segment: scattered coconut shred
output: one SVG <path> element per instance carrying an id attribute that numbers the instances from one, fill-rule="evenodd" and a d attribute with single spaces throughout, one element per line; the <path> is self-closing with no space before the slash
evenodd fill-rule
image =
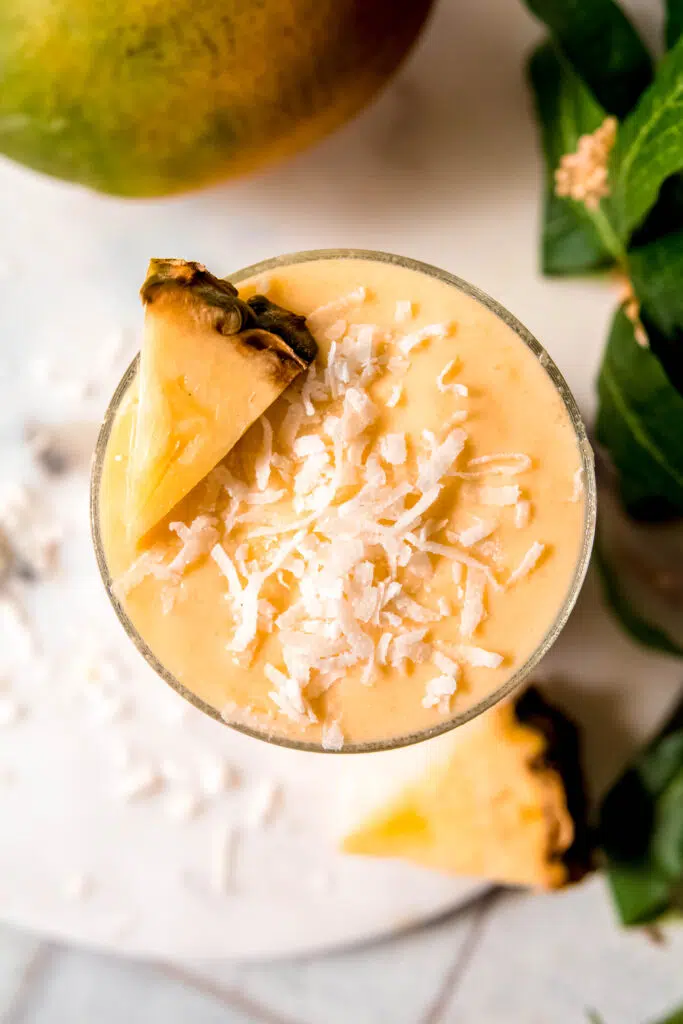
<path id="1" fill-rule="evenodd" d="M 327 364 L 317 364 L 283 396 L 289 407 L 276 430 L 267 416 L 262 417 L 262 445 L 251 480 L 237 478 L 222 464 L 211 475 L 229 499 L 222 515 L 201 515 L 190 524 L 172 523 L 182 545 L 169 563 L 158 546 L 146 552 L 116 583 L 117 594 L 125 594 L 149 573 L 173 587 L 191 563 L 208 553 L 227 582 L 226 601 L 234 620 L 227 647 L 240 664 L 249 666 L 259 639 L 270 633 L 278 639 L 280 658 L 264 667 L 274 708 L 303 727 L 319 721 L 310 703 L 356 668 L 363 684 L 371 686 L 386 666 L 402 673 L 408 664 L 431 664 L 435 671 L 420 703 L 448 715 L 464 665 L 495 670 L 503 656 L 466 643 L 445 649 L 429 639 L 432 624 L 451 617 L 463 641 L 470 641 L 486 615 L 487 591 L 500 591 L 532 572 L 545 548 L 535 541 L 505 584 L 472 548 L 495 533 L 504 515 L 521 528 L 529 521 L 529 504 L 517 482 L 495 482 L 529 471 L 532 461 L 523 453 L 498 453 L 470 459 L 461 465 L 468 435 L 452 418 L 439 438 L 427 430 L 413 454 L 403 433 L 386 433 L 376 441 L 368 434 L 380 414 L 367 388 L 385 372 L 405 372 L 412 350 L 451 333 L 453 324 L 433 324 L 406 334 L 398 326 L 386 332 L 371 324 L 349 324 L 339 316 L 367 300 L 367 290 L 360 288 L 312 313 L 308 324 L 330 343 Z M 454 533 L 451 522 L 429 518 L 445 487 L 461 479 L 480 479 L 478 503 L 498 508 L 494 518 L 473 518 L 470 525 Z M 459 608 L 440 597 L 432 608 L 419 600 L 441 559 L 451 563 Z M 336 716 L 321 722 L 323 748 L 337 751 L 344 745 L 343 721 Z M 434 390 L 466 399 L 467 386 L 450 382 L 457 360 L 443 367 Z M 395 320 L 398 325 L 413 319 L 413 303 L 397 302 Z M 403 389 L 400 384 L 390 391 L 389 408 L 397 405 Z"/>

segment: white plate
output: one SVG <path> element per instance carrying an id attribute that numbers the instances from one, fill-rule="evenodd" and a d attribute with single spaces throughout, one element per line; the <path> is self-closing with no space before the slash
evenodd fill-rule
<path id="1" fill-rule="evenodd" d="M 343 858 L 333 851 L 340 792 L 350 781 L 379 783 L 413 756 L 410 751 L 359 758 L 321 757 L 272 748 L 230 732 L 181 703 L 128 649 L 99 586 L 87 536 L 86 475 L 84 471 L 43 491 L 65 529 L 62 575 L 31 593 L 31 609 L 41 652 L 4 672 L 25 713 L 21 722 L 3 730 L 0 763 L 0 908 L 4 918 L 63 938 L 142 955 L 171 957 L 266 956 L 298 953 L 371 937 L 447 910 L 480 891 L 478 883 L 448 879 L 404 866 Z M 285 250 L 342 245 L 394 250 L 438 264 L 483 287 L 517 314 L 548 347 L 589 416 L 594 406 L 592 383 L 615 298 L 604 281 L 542 281 L 535 270 L 539 176 L 521 62 L 536 32 L 520 5 L 489 0 L 443 1 L 419 49 L 398 80 L 365 116 L 314 151 L 255 179 L 182 199 L 129 203 L 96 197 L 4 164 L 0 165 L 0 481 L 37 478 L 21 441 L 26 419 L 95 422 L 134 341 L 141 317 L 136 296 L 149 256 L 185 256 L 224 272 Z M 584 722 L 591 785 L 599 790 L 663 717 L 675 696 L 680 672 L 676 663 L 633 648 L 600 608 L 592 581 L 547 667 L 573 681 L 555 689 Z M 126 755 L 136 769 L 169 761 L 179 780 L 162 792 L 128 803 L 114 795 Z M 183 794 L 194 794 L 223 758 L 242 778 L 189 823 L 172 820 Z M 275 783 L 283 789 L 271 823 L 249 823 Z M 214 858 L 233 849 L 234 876 L 220 880 Z M 112 352 L 121 327 L 130 331 L 117 353 Z M 116 695 L 120 709 L 102 699 L 102 692 Z M 92 394 L 81 395 L 83 379 L 92 380 Z M 58 364 L 52 377 L 43 356 Z M 99 663 L 101 679 L 87 678 Z"/>

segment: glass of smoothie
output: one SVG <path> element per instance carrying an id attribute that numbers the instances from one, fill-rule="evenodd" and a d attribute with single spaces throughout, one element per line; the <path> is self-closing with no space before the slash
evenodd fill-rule
<path id="1" fill-rule="evenodd" d="M 131 535 L 127 494 L 134 446 L 140 443 L 140 363 L 130 365 L 111 401 L 98 441 L 92 478 L 91 504 L 94 545 L 104 585 L 126 633 L 162 679 L 203 712 L 259 739 L 305 750 L 355 752 L 388 749 L 431 738 L 473 718 L 518 688 L 557 638 L 577 598 L 589 561 L 597 510 L 593 458 L 579 411 L 563 377 L 545 350 L 515 318 L 491 298 L 445 271 L 388 253 L 328 249 L 277 257 L 229 276 L 244 301 L 258 294 L 303 317 L 318 346 L 316 359 L 251 426 L 225 458 L 144 536 Z M 249 378 L 225 382 L 225 402 L 254 397 Z M 191 467 L 197 444 L 191 422 L 180 457 Z M 176 383 L 185 398 L 182 345 Z"/>

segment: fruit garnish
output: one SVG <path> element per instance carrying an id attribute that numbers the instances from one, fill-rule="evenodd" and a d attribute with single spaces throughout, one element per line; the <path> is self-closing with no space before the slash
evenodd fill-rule
<path id="1" fill-rule="evenodd" d="M 140 294 L 145 308 L 145 329 L 138 373 L 138 399 L 127 480 L 127 517 L 130 536 L 138 540 L 153 527 L 233 448 L 243 434 L 314 359 L 318 348 L 303 318 L 258 295 L 244 302 L 231 282 L 214 277 L 201 264 L 176 259 L 152 260 Z"/>
<path id="2" fill-rule="evenodd" d="M 590 865 L 585 808 L 575 727 L 558 711 L 546 703 L 536 690 L 529 690 L 515 703 L 506 703 L 490 710 L 456 737 L 447 757 L 434 765 L 386 806 L 376 812 L 343 840 L 344 852 L 405 859 L 422 866 L 457 875 L 483 877 L 507 884 L 557 888 L 581 877 Z"/>

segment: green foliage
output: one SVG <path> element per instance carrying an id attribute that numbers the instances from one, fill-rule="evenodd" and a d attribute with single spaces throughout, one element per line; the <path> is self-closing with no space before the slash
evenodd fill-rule
<path id="1" fill-rule="evenodd" d="M 553 38 L 607 113 L 623 117 L 635 106 L 640 95 L 652 81 L 653 73 L 652 61 L 642 41 L 620 7 L 612 0 L 527 0 L 527 5 L 535 15 L 547 25 Z"/>
<path id="2" fill-rule="evenodd" d="M 600 813 L 599 838 L 607 859 L 607 873 L 616 905 L 623 923 L 629 925 L 650 923 L 666 913 L 678 913 L 681 909 L 681 884 L 683 877 L 683 710 L 679 710 L 661 733 L 618 781 L 604 800 Z"/>
<path id="3" fill-rule="evenodd" d="M 563 154 L 574 151 L 582 134 L 593 132 L 604 120 L 606 113 L 553 43 L 545 43 L 534 52 L 529 63 L 529 77 L 533 90 L 545 162 L 544 224 L 542 242 L 542 269 L 547 274 L 569 274 L 589 271 L 610 265 L 615 260 L 609 246 L 601 236 L 599 226 L 584 205 L 555 195 L 554 188 L 554 174 Z"/>
<path id="4" fill-rule="evenodd" d="M 623 309 L 619 309 L 615 317 L 598 378 L 599 407 L 596 428 L 597 439 L 608 451 L 619 473 L 620 487 L 625 504 L 635 512 L 645 503 L 655 501 L 665 504 L 673 514 L 683 514 L 683 397 L 672 385 L 659 360 L 650 349 L 642 347 L 635 339 L 634 328 Z"/>
<path id="5" fill-rule="evenodd" d="M 635 228 L 641 223 L 656 201 L 663 183 L 670 177 L 683 169 L 683 38 L 678 41 L 659 66 L 655 80 L 642 96 L 637 106 L 621 125 L 611 163 L 610 174 L 612 196 L 609 205 L 615 227 L 621 239 L 626 242 Z"/>

